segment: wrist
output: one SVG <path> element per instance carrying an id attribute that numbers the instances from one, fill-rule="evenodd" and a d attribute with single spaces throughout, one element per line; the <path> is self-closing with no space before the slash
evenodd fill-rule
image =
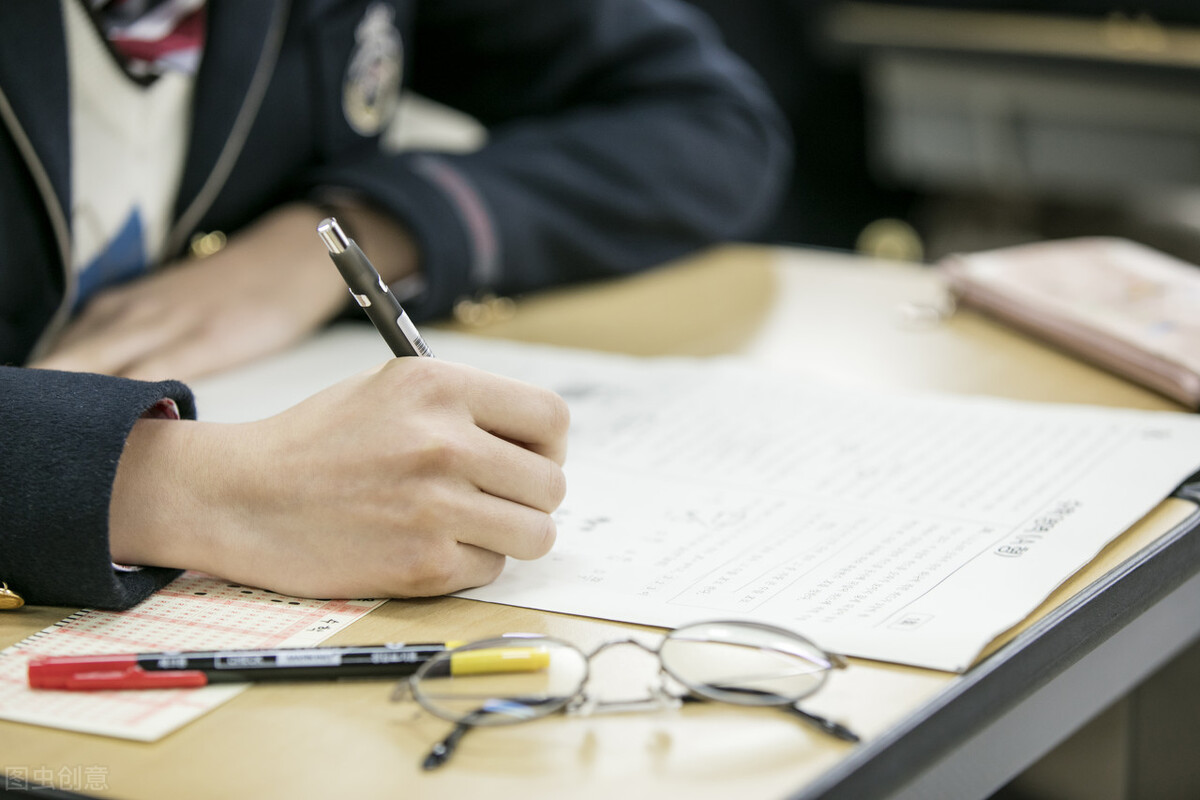
<path id="1" fill-rule="evenodd" d="M 109 548 L 114 563 L 192 569 L 219 574 L 219 560 L 222 549 L 217 536 L 228 524 L 220 518 L 228 513 L 230 487 L 238 482 L 235 471 L 238 460 L 228 449 L 235 439 L 224 430 L 237 426 L 143 418 L 134 424 L 120 459 L 114 481 L 109 510 Z"/>

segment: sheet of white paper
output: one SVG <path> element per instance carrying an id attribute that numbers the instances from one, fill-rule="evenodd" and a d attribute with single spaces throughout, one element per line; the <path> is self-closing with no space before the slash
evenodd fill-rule
<path id="1" fill-rule="evenodd" d="M 427 337 L 438 354 L 545 385 L 568 397 L 572 410 L 567 499 L 556 515 L 560 534 L 552 554 L 535 562 L 512 562 L 493 585 L 463 593 L 463 597 L 667 627 L 701 619 L 748 618 L 787 626 L 840 653 L 949 670 L 963 670 L 991 639 L 1026 616 L 1055 588 L 1200 466 L 1200 418 L 1182 414 L 1029 404 L 963 396 L 883 395 L 825 386 L 791 375 L 765 372 L 732 360 L 638 359 L 444 335 Z M 311 345 L 309 361 L 355 372 L 345 332 Z M 354 351 L 376 360 L 387 355 L 365 343 Z M 237 418 L 220 402 L 213 415 Z M 200 386 L 201 409 L 212 400 Z M 300 387 L 274 376 L 274 386 Z"/>

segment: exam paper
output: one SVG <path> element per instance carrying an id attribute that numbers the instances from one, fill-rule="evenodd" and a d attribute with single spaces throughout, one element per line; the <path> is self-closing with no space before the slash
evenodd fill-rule
<path id="1" fill-rule="evenodd" d="M 559 536 L 552 553 L 534 562 L 511 561 L 499 580 L 462 597 L 664 627 L 715 618 L 753 619 L 792 628 L 837 653 L 953 671 L 963 671 L 993 638 L 1027 616 L 1052 591 L 1200 467 L 1200 418 L 1185 414 L 1024 403 L 980 397 L 875 393 L 824 385 L 798 375 L 766 372 L 732 359 L 643 359 L 437 334 L 427 337 L 437 354 L 550 387 L 568 399 L 572 412 L 567 498 L 556 514 Z M 309 357 L 316 362 L 351 366 L 330 356 L 334 344 L 314 343 Z"/>

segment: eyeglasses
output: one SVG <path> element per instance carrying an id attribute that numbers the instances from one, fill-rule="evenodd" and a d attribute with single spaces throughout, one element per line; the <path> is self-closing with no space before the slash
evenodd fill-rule
<path id="1" fill-rule="evenodd" d="M 441 653 L 397 685 L 391 700 L 415 699 L 426 711 L 456 724 L 453 730 L 431 750 L 421 765 L 428 771 L 447 763 L 464 735 L 473 728 L 507 725 L 534 720 L 560 711 L 575 714 L 679 707 L 684 702 L 707 700 L 743 706 L 778 707 L 845 741 L 857 742 L 860 738 L 842 725 L 801 709 L 797 702 L 821 689 L 832 670 L 848 666 L 841 657 L 827 652 L 805 638 L 782 628 L 745 621 L 714 621 L 690 625 L 670 631 L 655 648 L 631 638 L 606 642 L 587 654 L 568 642 L 549 637 L 520 635 L 482 640 Z M 600 700 L 587 692 L 591 661 L 603 651 L 629 643 L 657 657 L 659 664 L 659 682 L 645 699 L 617 702 Z M 686 690 L 682 695 L 668 689 L 668 678 Z"/>

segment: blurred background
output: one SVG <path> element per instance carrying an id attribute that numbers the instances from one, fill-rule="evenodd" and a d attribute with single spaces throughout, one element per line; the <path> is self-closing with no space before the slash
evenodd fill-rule
<path id="1" fill-rule="evenodd" d="M 1098 0 L 900 0 L 888 3 L 834 0 L 688 0 L 712 16 L 729 44 L 760 73 L 787 114 L 795 135 L 797 156 L 787 203 L 763 236 L 767 240 L 853 249 L 929 261 L 951 252 L 1086 234 L 1124 235 L 1200 264 L 1200 4 L 1192 0 L 1151 0 L 1133 3 Z"/>
<path id="2" fill-rule="evenodd" d="M 777 215 L 756 237 L 759 241 L 837 248 L 908 260 L 934 261 L 946 254 L 1077 235 L 1120 235 L 1200 264 L 1200 3 L 1195 0 L 892 0 L 888 3 L 841 0 L 684 0 L 709 15 L 727 43 L 757 71 L 787 116 L 796 144 L 788 193 Z M 466 150 L 478 145 L 484 134 L 472 121 L 417 97 L 409 97 L 395 144 Z"/>

